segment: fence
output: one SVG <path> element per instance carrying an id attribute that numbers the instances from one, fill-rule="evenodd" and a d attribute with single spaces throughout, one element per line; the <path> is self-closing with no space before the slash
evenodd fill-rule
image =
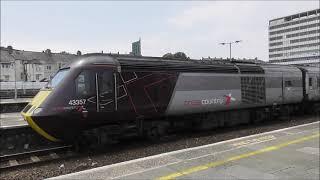
<path id="1" fill-rule="evenodd" d="M 46 85 L 46 82 L 0 82 L 0 99 L 8 99 L 17 97 L 18 98 L 31 98 L 36 95 L 39 90 Z M 15 88 L 17 93 L 15 96 Z"/>
<path id="2" fill-rule="evenodd" d="M 45 86 L 47 82 L 24 82 L 18 81 L 16 82 L 0 82 L 0 90 L 14 90 L 16 86 L 16 89 L 40 89 Z"/>

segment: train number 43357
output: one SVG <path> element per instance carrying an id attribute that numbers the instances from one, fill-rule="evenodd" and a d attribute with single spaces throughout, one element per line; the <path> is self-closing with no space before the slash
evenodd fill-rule
<path id="1" fill-rule="evenodd" d="M 70 100 L 68 104 L 71 105 L 84 105 L 86 103 L 86 99 L 76 99 L 74 100 Z"/>

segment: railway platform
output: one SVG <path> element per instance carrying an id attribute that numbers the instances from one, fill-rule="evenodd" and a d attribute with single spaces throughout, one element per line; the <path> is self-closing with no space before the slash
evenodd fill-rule
<path id="1" fill-rule="evenodd" d="M 19 111 L 15 113 L 0 113 L 0 129 L 9 129 L 21 127 L 28 126 L 27 122 L 24 120 Z"/>
<path id="2" fill-rule="evenodd" d="M 297 126 L 254 135 L 202 146 L 175 151 L 157 155 L 114 164 L 74 173 L 50 178 L 51 179 L 319 179 L 319 121 L 316 122 Z"/>
<path id="3" fill-rule="evenodd" d="M 19 98 L 15 99 L 0 99 L 0 113 L 7 113 L 20 112 L 30 101 L 31 103 L 32 98 Z"/>
<path id="4" fill-rule="evenodd" d="M 19 98 L 15 99 L 0 99 L 0 104 L 16 104 L 23 103 L 27 103 L 31 102 L 32 98 Z"/>

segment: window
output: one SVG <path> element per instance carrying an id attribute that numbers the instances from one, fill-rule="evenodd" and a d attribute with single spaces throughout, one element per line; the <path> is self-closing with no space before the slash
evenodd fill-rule
<path id="1" fill-rule="evenodd" d="M 313 31 L 302 32 L 291 34 L 286 35 L 287 38 L 295 37 L 307 35 L 311 34 L 315 34 L 320 33 L 320 30 L 311 30 Z"/>
<path id="2" fill-rule="evenodd" d="M 47 70 L 51 70 L 51 66 L 47 66 Z"/>
<path id="3" fill-rule="evenodd" d="M 112 85 L 113 79 L 112 79 L 113 77 L 111 72 L 103 72 L 99 77 L 99 94 L 104 95 L 104 94 L 108 94 L 113 92 L 113 88 Z"/>
<path id="4" fill-rule="evenodd" d="M 276 37 L 270 38 L 269 40 L 271 41 L 278 40 L 283 38 L 283 36 L 278 36 Z"/>
<path id="5" fill-rule="evenodd" d="M 290 40 L 290 44 L 296 43 L 299 42 L 311 41 L 315 40 L 320 39 L 320 36 L 313 36 L 315 37 L 302 38 L 300 39 Z"/>
<path id="6" fill-rule="evenodd" d="M 283 53 L 278 53 L 280 54 L 275 54 L 269 55 L 269 58 L 280 57 L 284 56 L 283 55 Z"/>
<path id="7" fill-rule="evenodd" d="M 318 17 L 312 17 L 314 18 L 310 18 L 302 20 L 301 20 L 294 22 L 283 24 L 272 26 L 269 28 L 270 30 L 280 28 L 286 27 L 292 25 L 303 23 L 307 22 L 316 21 L 320 18 Z"/>
<path id="8" fill-rule="evenodd" d="M 57 86 L 66 75 L 69 69 L 61 69 L 63 70 L 59 70 L 51 80 L 48 84 L 47 87 L 49 87 L 53 88 Z"/>
<path id="9" fill-rule="evenodd" d="M 40 80 L 41 76 L 41 74 L 36 74 L 36 80 Z"/>
<path id="10" fill-rule="evenodd" d="M 271 43 L 268 45 L 273 46 L 283 45 L 283 42 L 277 42 L 275 43 Z"/>
<path id="11" fill-rule="evenodd" d="M 5 81 L 9 81 L 9 75 L 5 75 L 5 77 L 4 75 Z"/>
<path id="12" fill-rule="evenodd" d="M 285 87 L 292 87 L 292 81 L 285 81 Z"/>
<path id="13" fill-rule="evenodd" d="M 269 35 L 279 34 L 288 32 L 300 30 L 307 29 L 315 27 L 320 26 L 320 24 L 318 23 L 313 24 L 307 25 L 295 27 L 294 28 L 290 28 L 282 30 L 274 31 L 269 33 Z"/>
<path id="14" fill-rule="evenodd" d="M 90 95 L 94 95 L 95 93 L 95 73 L 87 70 L 83 71 L 82 71 L 75 80 L 76 92 L 77 95 L 86 96 Z"/>
<path id="15" fill-rule="evenodd" d="M 309 86 L 312 86 L 312 78 L 309 78 Z"/>

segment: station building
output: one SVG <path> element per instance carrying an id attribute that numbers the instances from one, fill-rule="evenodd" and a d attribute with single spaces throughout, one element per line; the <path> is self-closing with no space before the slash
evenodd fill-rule
<path id="1" fill-rule="evenodd" d="M 303 12 L 275 19 L 269 21 L 269 62 L 276 64 L 305 64 L 319 66 L 320 68 L 320 9 L 317 9 L 309 11 Z"/>

